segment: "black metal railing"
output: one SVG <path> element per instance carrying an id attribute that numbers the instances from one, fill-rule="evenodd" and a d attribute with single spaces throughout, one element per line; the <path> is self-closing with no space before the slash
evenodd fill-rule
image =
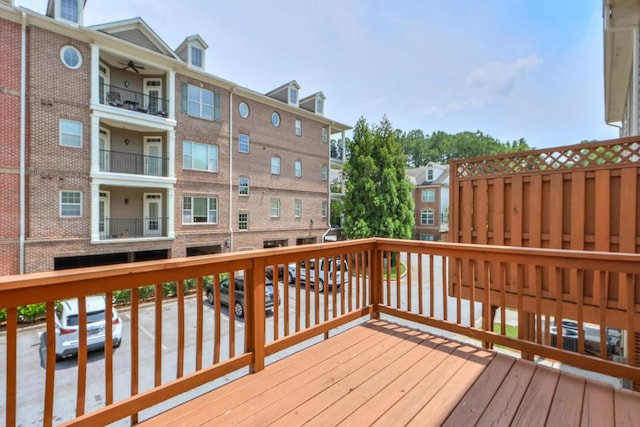
<path id="1" fill-rule="evenodd" d="M 100 170 L 104 172 L 124 173 L 131 174 L 157 176 L 168 176 L 168 158 L 115 151 L 100 149 Z"/>
<path id="2" fill-rule="evenodd" d="M 101 90 L 100 102 L 103 104 L 148 114 L 166 117 L 168 113 L 168 109 L 169 101 L 165 99 L 158 97 L 111 85 L 103 84 Z"/>
<path id="3" fill-rule="evenodd" d="M 100 240 L 117 239 L 151 237 L 162 237 L 167 236 L 167 230 L 168 218 L 164 217 L 150 218 L 151 217 L 141 218 L 114 218 L 108 217 L 100 221 Z"/>

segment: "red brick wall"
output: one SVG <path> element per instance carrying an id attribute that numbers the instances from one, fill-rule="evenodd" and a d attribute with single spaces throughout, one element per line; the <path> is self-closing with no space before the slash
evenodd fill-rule
<path id="1" fill-rule="evenodd" d="M 20 217 L 19 178 L 20 150 L 20 74 L 21 28 L 20 24 L 2 20 L 0 24 L 0 153 L 0 219 L 0 275 L 15 274 L 19 273 L 19 221 Z"/>
<path id="2" fill-rule="evenodd" d="M 435 186 L 429 187 L 424 186 L 414 187 L 414 192 L 413 194 L 415 206 L 415 225 L 414 238 L 419 239 L 421 234 L 433 235 L 437 241 L 440 234 L 441 211 L 440 208 L 440 187 Z M 434 211 L 435 225 L 421 225 L 421 212 L 426 209 L 430 209 Z M 422 202 L 422 189 L 433 189 L 435 192 L 435 198 L 434 202 Z"/>

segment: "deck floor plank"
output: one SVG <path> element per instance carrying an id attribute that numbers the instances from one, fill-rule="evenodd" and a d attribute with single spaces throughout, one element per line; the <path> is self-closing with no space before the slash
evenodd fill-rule
<path id="1" fill-rule="evenodd" d="M 490 401 L 504 380 L 515 361 L 515 359 L 501 354 L 497 354 L 482 374 L 471 387 L 467 393 L 445 421 L 442 427 L 457 427 L 463 425 L 473 425 L 479 420 Z"/>
<path id="2" fill-rule="evenodd" d="M 638 395 L 639 393 L 623 389 L 614 389 L 615 422 L 616 426 L 636 426 L 640 424 L 640 405 L 638 401 Z"/>
<path id="3" fill-rule="evenodd" d="M 577 426 L 581 424 L 582 408 L 582 404 L 584 396 L 585 383 L 585 379 L 569 373 L 561 372 L 560 376 L 549 414 L 548 419 L 562 426 Z"/>
<path id="4" fill-rule="evenodd" d="M 235 425 L 319 426 L 334 425 L 439 425 L 454 426 L 517 425 L 602 426 L 613 425 L 630 426 L 640 424 L 640 393 L 624 390 L 507 356 L 382 320 L 376 320 L 357 326 L 265 367 L 263 371 L 248 375 L 193 399 L 144 422 L 145 426 L 172 425 L 202 426 Z"/>
<path id="5" fill-rule="evenodd" d="M 546 366 L 538 365 L 529 386 L 515 415 L 513 425 L 524 425 L 532 427 L 543 426 L 545 425 L 556 389 L 559 377 L 559 370 L 551 368 Z"/>
<path id="6" fill-rule="evenodd" d="M 535 365 L 524 360 L 520 359 L 515 362 L 507 376 L 484 412 L 477 425 L 480 426 L 509 425 L 514 417 L 536 368 Z"/>
<path id="7" fill-rule="evenodd" d="M 582 426 L 602 427 L 615 426 L 613 398 L 614 394 L 612 385 L 596 382 L 587 381 L 585 388 L 582 418 Z"/>

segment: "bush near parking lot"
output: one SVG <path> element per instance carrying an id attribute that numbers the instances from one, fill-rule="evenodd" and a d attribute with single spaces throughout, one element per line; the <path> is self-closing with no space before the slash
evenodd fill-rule
<path id="1" fill-rule="evenodd" d="M 46 309 L 45 302 L 18 307 L 17 311 L 19 323 L 31 323 L 45 319 Z M 130 304 L 131 298 L 131 289 L 113 291 L 113 298 L 115 305 L 126 305 Z M 143 301 L 155 298 L 155 285 L 149 285 L 138 288 L 139 295 L 139 299 Z M 166 282 L 162 284 L 162 293 L 163 299 L 175 296 L 177 295 L 177 282 Z M 188 279 L 183 282 L 185 294 L 192 293 L 197 287 L 197 279 Z M 7 309 L 0 309 L 0 325 L 6 321 Z M 203 288 L 212 282 L 212 276 L 205 276 L 203 279 Z"/>

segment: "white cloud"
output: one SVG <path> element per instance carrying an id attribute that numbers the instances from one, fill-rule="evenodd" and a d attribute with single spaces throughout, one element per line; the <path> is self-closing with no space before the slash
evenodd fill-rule
<path id="1" fill-rule="evenodd" d="M 510 63 L 492 63 L 476 69 L 472 71 L 467 80 L 473 86 L 488 90 L 489 93 L 496 95 L 505 95 L 509 93 L 517 81 L 523 77 L 529 70 L 544 62 L 534 54 L 532 55 L 518 59 Z"/>

